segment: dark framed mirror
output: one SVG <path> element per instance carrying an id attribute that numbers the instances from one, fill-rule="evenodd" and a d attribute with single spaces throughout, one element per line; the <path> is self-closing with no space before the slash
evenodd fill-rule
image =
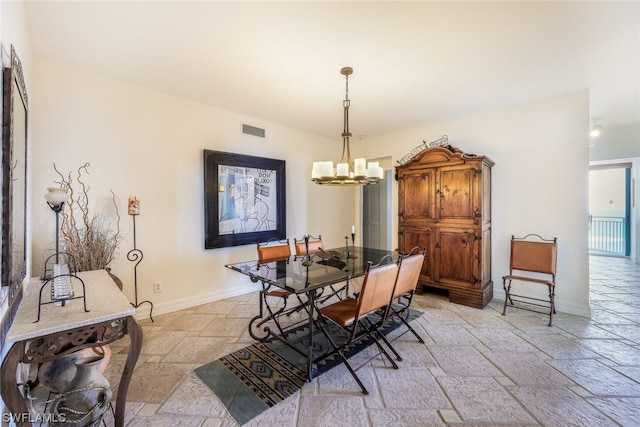
<path id="1" fill-rule="evenodd" d="M 27 179 L 28 101 L 24 77 L 21 62 L 14 49 L 11 45 L 10 67 L 3 67 L 2 158 L 2 227 L 1 270 L 0 274 L 2 286 L 9 286 L 9 304 L 14 303 L 21 294 L 21 285 L 26 275 L 26 199 Z"/>

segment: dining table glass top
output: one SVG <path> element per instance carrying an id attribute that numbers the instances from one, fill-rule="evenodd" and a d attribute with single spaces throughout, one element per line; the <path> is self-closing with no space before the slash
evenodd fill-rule
<path id="1" fill-rule="evenodd" d="M 347 251 L 346 247 L 330 249 L 310 255 L 308 260 L 306 256 L 294 256 L 269 262 L 260 263 L 256 260 L 245 261 L 226 265 L 226 267 L 246 275 L 254 281 L 263 281 L 294 293 L 304 293 L 356 277 L 363 276 L 366 271 L 368 262 L 385 264 L 396 261 L 397 253 L 392 251 L 362 247 L 354 247 L 350 246 Z"/>

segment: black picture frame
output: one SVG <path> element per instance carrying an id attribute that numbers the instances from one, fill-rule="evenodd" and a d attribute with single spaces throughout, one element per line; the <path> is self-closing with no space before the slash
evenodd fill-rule
<path id="1" fill-rule="evenodd" d="M 286 165 L 284 160 L 273 159 L 204 149 L 203 153 L 204 167 L 204 210 L 205 234 L 204 245 L 206 249 L 252 244 L 270 239 L 286 239 Z"/>
<path id="2" fill-rule="evenodd" d="M 2 96 L 2 132 L 1 183 L 1 212 L 0 219 L 2 231 L 0 274 L 1 284 L 7 294 L 8 312 L 0 322 L 0 346 L 4 346 L 6 335 L 22 298 L 22 284 L 26 276 L 26 196 L 27 182 L 28 100 L 22 65 L 13 45 L 11 45 L 10 67 L 3 67 L 1 88 Z M 0 46 L 2 56 L 6 55 L 4 49 Z"/>
<path id="3" fill-rule="evenodd" d="M 2 281 L 2 285 L 11 287 L 10 297 L 14 296 L 19 290 L 26 275 L 26 218 L 27 158 L 28 100 L 21 62 L 13 46 L 11 46 L 11 67 L 3 68 L 3 115 L 2 151 L 2 267 L 0 276 Z"/>

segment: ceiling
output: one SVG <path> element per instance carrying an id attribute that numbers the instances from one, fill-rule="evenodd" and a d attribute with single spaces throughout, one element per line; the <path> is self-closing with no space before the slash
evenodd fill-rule
<path id="1" fill-rule="evenodd" d="M 61 1 L 25 2 L 30 37 L 34 55 L 105 74 L 141 86 L 176 95 L 241 114 L 259 122 L 263 120 L 338 140 L 342 131 L 342 101 L 345 96 L 345 81 L 339 70 L 344 66 L 354 67 L 354 73 L 349 79 L 350 127 L 353 134 L 374 137 L 497 108 L 520 104 L 586 89 L 590 91 L 591 117 L 606 127 L 637 123 L 640 119 L 640 2 L 484 2 L 308 1 L 303 2 L 191 1 Z"/>

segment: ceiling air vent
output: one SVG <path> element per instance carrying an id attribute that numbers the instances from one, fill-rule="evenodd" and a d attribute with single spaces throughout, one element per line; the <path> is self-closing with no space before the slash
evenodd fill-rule
<path id="1" fill-rule="evenodd" d="M 244 134 L 262 138 L 265 138 L 265 129 L 260 128 L 253 126 L 245 124 L 242 124 L 242 133 Z"/>

